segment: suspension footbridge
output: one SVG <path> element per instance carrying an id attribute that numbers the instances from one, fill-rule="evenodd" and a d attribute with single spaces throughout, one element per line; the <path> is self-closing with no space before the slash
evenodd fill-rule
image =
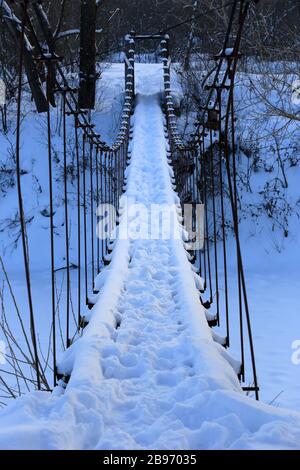
<path id="1" fill-rule="evenodd" d="M 49 47 L 46 55 L 42 47 L 37 60 L 43 63 L 47 72 L 46 110 L 40 117 L 47 125 L 47 158 L 49 210 L 50 298 L 46 300 L 51 321 L 50 370 L 45 368 L 38 341 L 38 312 L 35 306 L 30 261 L 30 240 L 22 182 L 22 148 L 21 143 L 23 95 L 22 72 L 26 55 L 26 31 L 35 31 L 27 12 L 27 2 L 22 3 L 22 17 L 20 35 L 20 72 L 17 111 L 16 151 L 19 212 L 30 325 L 24 324 L 34 387 L 39 391 L 19 399 L 2 414 L 3 429 L 0 433 L 0 446 L 13 438 L 15 448 L 92 449 L 121 448 L 176 448 L 213 447 L 213 435 L 217 436 L 216 447 L 229 446 L 239 448 L 242 440 L 264 444 L 267 427 L 279 419 L 282 431 L 289 425 L 285 415 L 258 403 L 259 392 L 242 248 L 239 235 L 239 201 L 237 187 L 234 98 L 235 77 L 240 56 L 239 49 L 249 2 L 236 0 L 233 4 L 222 50 L 215 55 L 215 65 L 203 83 L 203 105 L 199 111 L 194 132 L 186 142 L 179 133 L 172 92 L 170 42 L 168 34 L 142 35 L 126 35 L 124 52 L 125 90 L 119 130 L 112 146 L 103 141 L 90 113 L 79 104 L 77 91 L 69 81 L 63 63 L 53 48 L 50 25 L 46 24 L 41 5 L 35 5 L 36 15 Z M 57 99 L 62 106 L 63 172 L 63 220 L 65 267 L 65 294 L 58 317 L 56 279 L 57 224 L 53 194 L 54 178 L 53 126 L 52 113 Z M 161 64 L 140 75 L 135 58 L 136 42 L 149 38 L 160 43 Z M 153 236 L 153 207 L 158 208 L 162 218 L 171 216 L 168 236 Z M 68 140 L 71 135 L 74 143 L 74 171 L 72 187 L 69 181 L 69 165 Z M 75 218 L 76 276 L 71 261 L 71 215 Z M 228 286 L 228 258 L 235 258 L 235 285 Z M 113 223 L 102 224 L 110 208 L 114 208 Z M 76 187 L 75 209 L 70 207 L 70 194 Z M 230 225 L 236 244 L 229 244 L 227 229 Z M 232 308 L 232 296 L 238 296 L 238 310 Z M 110 236 L 100 236 L 99 225 L 103 227 Z M 259 415 L 258 423 L 252 428 L 249 421 Z M 62 337 L 64 352 L 58 346 Z M 188 219 L 192 231 L 186 230 Z M 200 220 L 197 207 L 202 207 Z M 71 291 L 76 282 L 76 295 Z"/>

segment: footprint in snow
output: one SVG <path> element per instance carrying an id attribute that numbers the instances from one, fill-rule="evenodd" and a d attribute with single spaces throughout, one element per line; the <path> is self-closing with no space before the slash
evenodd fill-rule
<path id="1" fill-rule="evenodd" d="M 106 369 L 105 367 L 104 374 L 105 378 L 113 378 L 117 379 L 122 380 L 137 378 L 141 377 L 145 372 L 146 371 L 145 366 L 144 364 L 140 363 L 137 364 L 133 367 L 125 367 L 120 363 L 117 365 L 109 365 Z"/>
<path id="2" fill-rule="evenodd" d="M 138 356 L 135 354 L 130 353 L 126 353 L 122 355 L 120 359 L 121 364 L 125 367 L 133 367 L 137 365 L 138 363 Z"/>
<path id="3" fill-rule="evenodd" d="M 111 356 L 119 356 L 120 352 L 116 345 L 114 344 L 109 344 L 111 345 L 104 346 L 101 351 L 101 355 L 104 359 Z"/>
<path id="4" fill-rule="evenodd" d="M 156 375 L 156 381 L 157 385 L 164 386 L 173 387 L 177 385 L 181 380 L 181 375 L 176 372 L 172 372 L 169 371 L 165 372 L 161 372 Z"/>

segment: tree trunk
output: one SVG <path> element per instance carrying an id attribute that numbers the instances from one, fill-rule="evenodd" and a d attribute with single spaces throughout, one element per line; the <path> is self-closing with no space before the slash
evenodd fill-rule
<path id="1" fill-rule="evenodd" d="M 32 95 L 39 113 L 47 112 L 48 107 L 47 100 L 43 91 L 38 71 L 35 62 L 33 58 L 33 53 L 29 42 L 27 37 L 25 37 L 24 56 L 24 65 Z M 15 40 L 18 45 L 20 44 L 20 37 L 21 33 L 19 21 L 5 1 L 1 5 L 4 10 L 5 15 L 4 13 L 3 17 L 9 31 Z"/>
<path id="2" fill-rule="evenodd" d="M 80 108 L 87 109 L 93 109 L 95 105 L 96 68 L 96 4 L 95 0 L 81 0 L 81 14 L 80 37 L 80 78 L 79 101 Z"/>

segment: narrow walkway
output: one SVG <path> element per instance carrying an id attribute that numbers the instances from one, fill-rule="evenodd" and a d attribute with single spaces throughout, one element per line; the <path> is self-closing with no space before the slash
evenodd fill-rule
<path id="1" fill-rule="evenodd" d="M 300 416 L 295 413 L 275 409 L 255 402 L 242 394 L 235 372 L 224 349 L 214 342 L 199 300 L 196 279 L 183 244 L 180 224 L 176 218 L 172 237 L 166 240 L 136 239 L 117 239 L 110 264 L 96 280 L 101 294 L 91 314 L 90 322 L 83 335 L 66 353 L 61 366 L 66 373 L 72 372 L 70 381 L 65 391 L 58 387 L 51 396 L 47 393 L 33 393 L 18 400 L 0 414 L 0 449 L 134 449 L 145 448 L 156 449 L 295 448 L 300 441 Z M 167 143 L 164 136 L 164 119 L 157 94 L 137 96 L 130 166 L 127 171 L 127 188 L 119 230 L 125 227 L 125 201 L 130 209 L 133 204 L 144 204 L 149 210 L 152 203 L 176 208 L 177 197 L 172 188 L 171 177 L 172 171 L 167 161 Z M 140 210 L 129 215 L 129 227 L 133 235 L 136 227 L 146 232 L 150 232 L 149 211 Z"/>
<path id="2" fill-rule="evenodd" d="M 130 263 L 114 314 L 117 319 L 118 327 L 110 339 L 100 345 L 100 357 L 104 379 L 101 383 L 99 393 L 103 400 L 101 413 L 104 423 L 103 434 L 98 445 L 104 448 L 115 442 L 115 446 L 145 447 L 169 445 L 179 447 L 188 445 L 186 440 L 187 430 L 197 429 L 199 423 L 195 407 L 189 401 L 200 392 L 215 386 L 226 372 L 226 380 L 222 385 L 238 389 L 237 379 L 231 367 L 222 357 L 225 351 L 214 343 L 201 306 L 193 272 L 185 252 L 175 209 L 176 196 L 172 188 L 166 152 L 167 144 L 164 137 L 163 117 L 158 95 L 138 96 L 135 114 L 131 164 L 128 171 L 128 189 L 126 193 L 129 208 L 133 204 L 142 204 L 140 212 L 131 214 L 129 218 L 130 234 L 136 228 L 151 238 L 150 213 L 151 206 L 174 208 L 175 225 L 172 229 L 170 240 L 134 239 L 130 241 L 129 250 Z M 200 351 L 200 341 L 205 351 Z M 102 308 L 99 298 L 98 309 Z"/>

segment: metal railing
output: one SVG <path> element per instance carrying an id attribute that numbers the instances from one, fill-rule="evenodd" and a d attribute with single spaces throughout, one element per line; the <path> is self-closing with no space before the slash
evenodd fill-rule
<path id="1" fill-rule="evenodd" d="M 130 137 L 130 121 L 134 106 L 135 69 L 134 65 L 135 43 L 131 35 L 125 38 L 124 70 L 125 74 L 125 93 L 118 134 L 113 144 L 109 145 L 102 141 L 92 121 L 89 113 L 78 105 L 78 90 L 72 87 L 65 72 L 63 59 L 57 56 L 53 46 L 51 29 L 43 14 L 42 5 L 35 4 L 34 9 L 48 49 L 40 44 L 28 14 L 28 1 L 20 1 L 21 19 L 18 98 L 17 103 L 16 157 L 19 211 L 29 311 L 32 352 L 30 365 L 35 374 L 34 382 L 37 389 L 50 390 L 52 387 L 45 369 L 50 367 L 53 372 L 53 387 L 61 379 L 68 380 L 57 368 L 57 337 L 61 337 L 64 348 L 68 348 L 87 323 L 84 312 L 86 307 L 93 308 L 95 301 L 94 281 L 103 266 L 108 263 L 107 256 L 109 252 L 108 239 L 103 240 L 96 236 L 96 229 L 98 222 L 97 207 L 101 204 L 112 204 L 118 212 L 120 198 L 124 190 L 124 178 L 128 157 L 128 148 Z M 30 244 L 26 221 L 26 202 L 23 195 L 22 174 L 22 150 L 21 141 L 22 119 L 24 54 L 27 28 L 31 31 L 40 55 L 33 59 L 46 67 L 46 88 L 47 110 L 46 114 L 47 132 L 49 219 L 49 238 L 51 286 L 50 302 L 52 315 L 51 332 L 52 342 L 51 347 L 52 365 L 42 363 L 40 347 L 38 341 L 39 333 L 36 320 L 39 314 L 34 304 L 34 294 L 35 286 L 31 275 Z M 56 255 L 57 246 L 56 237 L 57 223 L 55 217 L 54 186 L 55 186 L 54 167 L 55 156 L 53 150 L 53 125 L 51 116 L 58 99 L 61 103 L 62 111 L 63 186 L 64 226 L 65 289 L 66 293 L 63 309 L 65 318 L 59 318 L 57 313 L 61 302 L 56 283 L 57 272 L 62 269 L 57 267 Z M 71 222 L 77 225 L 76 234 L 72 234 L 73 246 L 76 251 L 77 293 L 76 300 L 72 292 L 71 272 L 74 268 L 74 255 L 71 264 L 71 228 L 70 201 L 74 196 L 74 185 L 76 193 L 76 220 Z M 73 141 L 75 158 L 72 171 L 74 179 L 71 187 L 69 174 L 71 162 L 68 146 L 69 140 Z"/>
<path id="2" fill-rule="evenodd" d="M 204 218 L 205 232 L 203 249 L 191 252 L 193 264 L 204 281 L 205 291 L 200 293 L 201 302 L 208 312 L 209 326 L 221 326 L 221 319 L 225 318 L 225 334 L 223 338 L 214 336 L 223 346 L 229 347 L 231 343 L 231 333 L 238 322 L 239 328 L 240 367 L 238 375 L 246 393 L 254 392 L 255 398 L 259 399 L 259 392 L 248 298 L 239 231 L 239 203 L 237 181 L 234 98 L 235 80 L 240 53 L 241 38 L 250 2 L 242 0 L 237 0 L 232 4 L 228 25 L 222 50 L 214 58 L 217 65 L 208 73 L 203 85 L 203 93 L 207 94 L 206 103 L 199 111 L 199 115 L 190 141 L 184 142 L 178 129 L 171 87 L 171 61 L 169 51 L 169 35 L 165 36 L 161 42 L 161 50 L 163 65 L 166 119 L 170 146 L 170 153 L 173 164 L 178 194 L 181 201 L 183 213 L 185 204 L 204 204 Z M 229 284 L 228 259 L 234 255 L 229 252 L 229 234 L 231 227 L 234 234 L 236 264 L 235 268 L 236 284 Z M 238 316 L 234 311 L 232 293 L 237 288 L 238 295 Z M 249 363 L 250 379 L 246 373 L 246 363 Z M 226 210 L 226 204 L 229 200 L 230 211 Z M 246 358 L 246 348 L 249 354 Z"/>

